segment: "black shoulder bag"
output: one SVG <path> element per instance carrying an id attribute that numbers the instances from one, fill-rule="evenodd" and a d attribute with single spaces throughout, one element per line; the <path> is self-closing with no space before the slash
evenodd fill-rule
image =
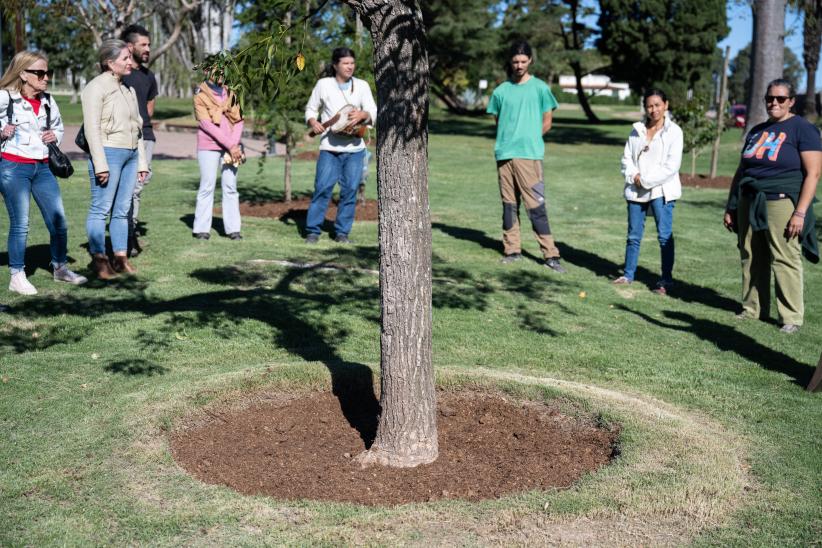
<path id="1" fill-rule="evenodd" d="M 59 148 L 55 142 L 46 144 L 49 151 L 48 162 L 50 170 L 56 177 L 65 178 L 69 178 L 74 174 L 74 169 L 70 160 Z M 50 97 L 48 93 L 44 93 L 44 97 L 45 101 L 42 105 L 45 107 L 47 119 L 46 126 L 47 131 L 51 129 Z"/>

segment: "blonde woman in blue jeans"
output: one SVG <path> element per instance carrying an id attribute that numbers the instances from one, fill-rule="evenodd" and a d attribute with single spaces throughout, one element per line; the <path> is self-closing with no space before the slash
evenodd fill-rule
<path id="1" fill-rule="evenodd" d="M 32 197 L 40 210 L 50 235 L 50 249 L 54 280 L 78 285 L 87 282 L 86 278 L 71 271 L 67 266 L 67 225 L 59 186 L 48 165 L 48 143 L 59 143 L 63 133 L 63 125 L 56 102 L 45 93 L 50 77 L 47 58 L 41 52 L 23 51 L 16 54 L 0 82 L 0 145 L 2 152 L 0 163 L 0 189 L 10 220 L 8 241 L 10 278 L 9 290 L 24 295 L 35 295 L 37 290 L 26 277 L 24 260 L 29 226 L 29 210 Z"/>

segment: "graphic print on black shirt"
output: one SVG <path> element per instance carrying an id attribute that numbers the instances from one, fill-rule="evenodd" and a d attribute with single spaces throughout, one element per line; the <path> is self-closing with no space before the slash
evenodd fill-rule
<path id="1" fill-rule="evenodd" d="M 742 154 L 742 165 L 744 169 L 744 175 L 758 178 L 768 178 L 801 173 L 802 168 L 800 152 L 809 151 L 822 151 L 822 142 L 819 131 L 816 127 L 800 116 L 794 116 L 779 122 L 767 121 L 754 127 L 747 137 Z"/>

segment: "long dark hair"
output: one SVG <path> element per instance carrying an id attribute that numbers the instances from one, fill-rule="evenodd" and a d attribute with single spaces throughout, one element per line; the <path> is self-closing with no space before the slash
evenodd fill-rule
<path id="1" fill-rule="evenodd" d="M 647 89 L 643 95 L 643 108 L 644 108 L 649 98 L 655 96 L 659 97 L 664 103 L 668 103 L 668 99 L 666 93 L 660 89 L 656 88 Z"/>
<path id="2" fill-rule="evenodd" d="M 531 60 L 533 57 L 532 49 L 526 40 L 519 40 L 512 43 L 508 51 L 508 54 L 505 60 L 505 66 L 506 74 L 510 77 L 512 74 L 511 61 L 515 55 L 525 55 Z"/>
<path id="3" fill-rule="evenodd" d="M 336 76 L 335 66 L 342 58 L 349 57 L 356 59 L 355 53 L 352 49 L 345 47 L 337 47 L 332 51 L 331 63 L 327 65 L 323 73 L 323 77 L 332 77 Z"/>

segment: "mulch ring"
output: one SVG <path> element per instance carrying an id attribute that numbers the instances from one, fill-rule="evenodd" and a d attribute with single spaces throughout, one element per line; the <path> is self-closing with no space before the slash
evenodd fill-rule
<path id="1" fill-rule="evenodd" d="M 278 201 L 255 203 L 240 202 L 240 212 L 242 216 L 262 217 L 275 219 L 286 218 L 292 219 L 299 218 L 305 218 L 311 201 L 310 197 L 294 198 L 290 203 Z M 378 221 L 378 213 L 377 200 L 367 199 L 364 204 L 358 202 L 356 208 L 355 221 Z M 333 199 L 329 204 L 326 214 L 326 219 L 332 221 L 336 218 L 337 210 L 337 202 Z"/>
<path id="2" fill-rule="evenodd" d="M 348 502 L 369 505 L 389 505 L 445 499 L 482 500 L 519 492 L 569 487 L 584 474 L 607 464 L 615 456 L 619 429 L 597 426 L 592 419 L 575 418 L 561 413 L 555 404 L 518 402 L 497 394 L 471 391 L 438 392 L 439 457 L 434 463 L 409 469 L 374 467 L 362 468 L 351 458 L 364 450 L 375 434 L 379 406 L 374 397 L 349 397 L 343 402 L 330 392 L 316 392 L 295 396 L 281 395 L 243 409 L 208 412 L 206 420 L 183 427 L 171 436 L 170 444 L 175 460 L 185 469 L 204 483 L 225 485 L 247 495 L 264 495 L 287 500 L 305 499 Z"/>
<path id="3" fill-rule="evenodd" d="M 720 176 L 712 178 L 707 175 L 699 174 L 695 176 L 691 176 L 687 174 L 680 173 L 680 180 L 683 186 L 695 188 L 713 188 L 730 189 L 732 177 L 724 176 Z"/>

